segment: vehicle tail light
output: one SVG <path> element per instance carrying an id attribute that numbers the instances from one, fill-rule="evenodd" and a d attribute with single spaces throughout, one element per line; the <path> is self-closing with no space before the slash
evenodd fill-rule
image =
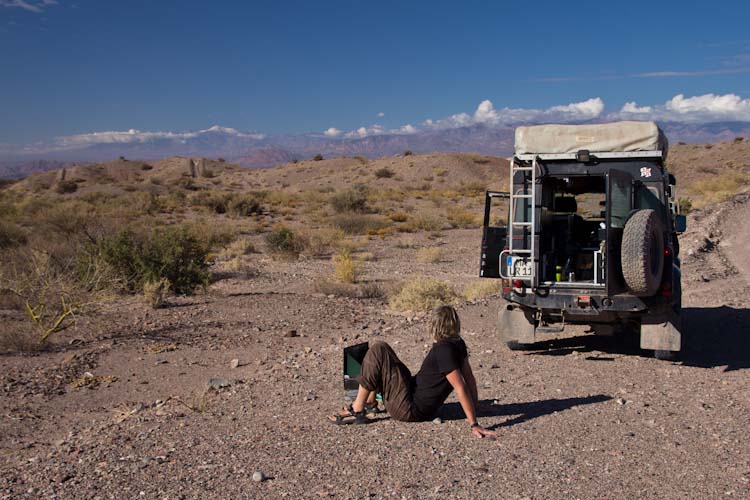
<path id="1" fill-rule="evenodd" d="M 665 248 L 664 253 L 665 256 L 670 256 L 671 254 L 671 250 L 669 248 Z"/>
<path id="2" fill-rule="evenodd" d="M 511 292 L 510 284 L 510 280 L 504 279 L 502 281 L 502 291 L 505 295 L 506 294 Z"/>
<path id="3" fill-rule="evenodd" d="M 671 297 L 672 295 L 672 288 L 671 283 L 667 282 L 662 285 L 661 295 L 667 297 Z"/>
<path id="4" fill-rule="evenodd" d="M 523 286 L 523 281 L 519 279 L 515 279 L 517 280 L 513 280 L 512 285 L 513 283 L 513 287 L 518 288 L 524 287 Z"/>

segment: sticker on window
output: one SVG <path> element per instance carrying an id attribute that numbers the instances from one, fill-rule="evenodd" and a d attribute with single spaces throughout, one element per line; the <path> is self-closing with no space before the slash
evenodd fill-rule
<path id="1" fill-rule="evenodd" d="M 640 170 L 641 177 L 649 178 L 652 174 L 651 171 L 651 167 L 642 167 Z"/>

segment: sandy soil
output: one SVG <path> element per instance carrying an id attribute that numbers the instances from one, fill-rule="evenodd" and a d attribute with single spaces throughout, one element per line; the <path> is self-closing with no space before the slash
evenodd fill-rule
<path id="1" fill-rule="evenodd" d="M 689 232 L 682 238 L 686 351 L 680 363 L 657 361 L 622 341 L 589 336 L 578 330 L 543 342 L 533 352 L 512 352 L 500 345 L 493 326 L 499 299 L 488 299 L 459 306 L 483 405 L 481 422 L 499 433 L 498 441 L 474 439 L 454 397 L 444 406 L 441 423 L 398 423 L 384 416 L 365 426 L 338 427 L 325 423 L 325 416 L 342 404 L 341 348 L 370 338 L 389 341 L 407 364 L 415 370 L 429 347 L 424 318 L 392 314 L 381 300 L 338 298 L 312 293 L 314 278 L 330 273 L 330 262 L 317 260 L 281 264 L 256 256 L 257 276 L 226 278 L 208 295 L 174 300 L 170 308 L 151 312 L 134 300 L 122 302 L 111 313 L 110 326 L 101 334 L 79 331 L 52 353 L 0 356 L 0 498 L 683 498 L 750 497 L 750 446 L 745 436 L 750 425 L 750 319 L 747 276 L 750 203 L 741 199 L 691 215 Z M 366 265 L 369 280 L 394 279 L 420 270 L 462 286 L 476 275 L 479 235 L 477 229 L 444 232 L 442 263 L 416 264 L 413 249 L 395 247 L 391 239 L 372 247 L 376 260 Z M 225 378 L 230 387 L 206 390 L 211 378 Z M 254 471 L 262 471 L 268 478 L 260 483 L 251 480 Z"/>

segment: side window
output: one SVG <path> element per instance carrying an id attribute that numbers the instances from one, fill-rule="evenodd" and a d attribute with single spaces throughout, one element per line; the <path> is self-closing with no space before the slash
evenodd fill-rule
<path id="1" fill-rule="evenodd" d="M 653 183 L 637 183 L 635 202 L 635 208 L 640 209 L 652 209 L 658 213 L 663 222 L 665 209 L 664 203 L 661 197 L 661 192 L 658 185 Z"/>
<path id="2" fill-rule="evenodd" d="M 609 198 L 610 208 L 610 224 L 612 228 L 624 228 L 626 220 L 631 210 L 632 186 L 632 179 L 628 176 L 626 177 L 612 176 L 611 181 L 611 189 Z"/>

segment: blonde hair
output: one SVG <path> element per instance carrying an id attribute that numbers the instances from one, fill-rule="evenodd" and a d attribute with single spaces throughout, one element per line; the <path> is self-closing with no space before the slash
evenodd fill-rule
<path id="1" fill-rule="evenodd" d="M 443 305 L 434 310 L 430 319 L 429 325 L 429 329 L 434 341 L 450 338 L 455 338 L 460 336 L 460 320 L 456 311 L 451 305 Z"/>

